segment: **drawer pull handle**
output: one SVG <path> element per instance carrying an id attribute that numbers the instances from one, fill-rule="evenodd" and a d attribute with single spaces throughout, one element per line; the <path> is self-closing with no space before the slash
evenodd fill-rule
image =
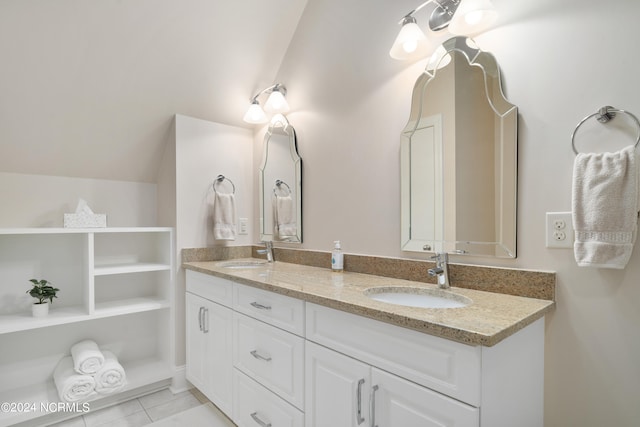
<path id="1" fill-rule="evenodd" d="M 271 427 L 271 423 L 269 423 L 265 422 L 258 417 L 257 412 L 255 412 L 251 414 L 250 415 L 254 421 L 262 427 Z"/>
<path id="2" fill-rule="evenodd" d="M 358 425 L 362 424 L 365 420 L 362 416 L 362 388 L 364 384 L 365 380 L 361 378 L 358 382 L 357 389 L 357 423 Z"/>
<path id="3" fill-rule="evenodd" d="M 269 356 L 263 356 L 259 354 L 257 350 L 254 350 L 249 353 L 254 357 L 254 358 L 268 362 L 272 360 L 273 359 Z"/>
<path id="4" fill-rule="evenodd" d="M 263 310 L 271 310 L 271 306 L 266 306 L 261 304 L 257 302 L 254 302 L 250 303 L 250 305 L 258 309 Z"/>
<path id="5" fill-rule="evenodd" d="M 203 331 L 203 313 L 204 307 L 201 306 L 199 309 L 199 316 L 198 314 L 199 320 L 199 330 L 202 331 Z"/>
<path id="6" fill-rule="evenodd" d="M 372 387 L 372 390 L 370 396 L 370 411 L 371 427 L 379 427 L 376 425 L 375 418 L 375 397 L 376 391 L 380 388 L 378 387 L 380 386 L 376 385 Z"/>
<path id="7" fill-rule="evenodd" d="M 209 332 L 208 326 L 209 322 L 209 318 L 208 314 L 209 310 L 208 308 L 203 307 L 202 324 L 202 330 L 205 334 Z"/>

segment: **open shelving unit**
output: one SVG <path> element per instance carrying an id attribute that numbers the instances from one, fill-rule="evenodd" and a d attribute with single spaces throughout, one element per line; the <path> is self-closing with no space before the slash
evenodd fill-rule
<path id="1" fill-rule="evenodd" d="M 161 227 L 121 228 L 77 229 L 51 228 L 0 229 L 0 365 L 0 402 L 58 402 L 58 398 L 52 378 L 53 370 L 60 359 L 67 354 L 74 343 L 84 339 L 94 339 L 100 347 L 114 352 L 127 373 L 127 385 L 121 394 L 133 393 L 136 389 L 160 388 L 169 384 L 175 372 L 173 333 L 174 317 L 173 303 L 174 270 L 173 229 Z M 60 289 L 46 318 L 33 318 L 30 309 L 33 300 L 26 292 L 30 287 L 30 278 L 47 279 Z M 36 425 L 43 412 L 18 413 L 0 413 L 0 427 L 12 425 Z M 118 397 L 111 395 L 91 402 L 92 410 Z"/>

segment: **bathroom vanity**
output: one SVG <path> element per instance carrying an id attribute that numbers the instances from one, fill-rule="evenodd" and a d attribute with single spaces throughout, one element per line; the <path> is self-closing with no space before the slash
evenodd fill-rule
<path id="1" fill-rule="evenodd" d="M 253 260 L 190 262 L 184 264 L 187 274 L 187 378 L 241 427 L 266 426 L 390 426 L 420 427 L 429 426 L 543 426 L 544 315 L 555 305 L 552 301 L 451 287 L 450 292 L 471 302 L 464 307 L 451 309 L 407 307 L 374 300 L 371 296 L 379 288 L 411 288 L 433 291 L 435 285 L 358 273 L 334 273 L 326 269 L 286 263 L 261 264 Z"/>

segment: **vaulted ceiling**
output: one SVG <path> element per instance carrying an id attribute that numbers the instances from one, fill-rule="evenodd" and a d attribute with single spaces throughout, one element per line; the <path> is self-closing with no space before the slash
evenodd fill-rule
<path id="1" fill-rule="evenodd" d="M 251 95 L 273 82 L 308 0 L 55 0 L 1 0 L 0 5 L 0 172 L 66 176 L 155 183 L 158 167 L 170 132 L 173 115 L 177 113 L 231 125 L 246 126 L 241 120 Z"/>

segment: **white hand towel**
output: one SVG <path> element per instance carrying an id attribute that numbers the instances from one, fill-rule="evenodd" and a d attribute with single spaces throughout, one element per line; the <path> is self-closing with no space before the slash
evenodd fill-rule
<path id="1" fill-rule="evenodd" d="M 572 194 L 573 214 L 573 223 L 575 232 L 574 255 L 579 266 L 621 269 L 625 267 L 631 255 L 636 236 L 638 216 L 638 182 L 635 151 L 633 145 L 615 153 L 601 153 L 577 154 L 574 165 Z"/>
<path id="2" fill-rule="evenodd" d="M 297 228 L 294 216 L 294 203 L 290 194 L 286 196 L 275 196 L 275 207 L 274 214 L 276 233 L 280 238 L 284 238 L 298 235 L 297 234 Z"/>
<path id="3" fill-rule="evenodd" d="M 66 356 L 59 362 L 54 371 L 53 377 L 61 401 L 70 402 L 79 402 L 84 401 L 96 395 L 95 390 L 96 383 L 94 379 L 91 375 L 79 374 L 75 371 L 72 356 Z"/>
<path id="4" fill-rule="evenodd" d="M 71 354 L 73 361 L 75 371 L 80 374 L 95 374 L 102 366 L 105 360 L 104 356 L 95 342 L 91 340 L 85 340 L 74 344 L 71 348 Z"/>
<path id="5" fill-rule="evenodd" d="M 126 383 L 126 375 L 123 367 L 118 361 L 117 357 L 111 352 L 105 350 L 103 353 L 105 357 L 105 362 L 102 368 L 94 376 L 96 385 L 95 388 L 99 394 L 109 394 L 120 390 Z"/>
<path id="6" fill-rule="evenodd" d="M 215 195 L 213 211 L 213 224 L 214 238 L 217 240 L 235 240 L 236 236 L 236 225 L 235 220 L 236 216 L 235 199 L 234 194 L 227 194 L 216 192 Z"/>

